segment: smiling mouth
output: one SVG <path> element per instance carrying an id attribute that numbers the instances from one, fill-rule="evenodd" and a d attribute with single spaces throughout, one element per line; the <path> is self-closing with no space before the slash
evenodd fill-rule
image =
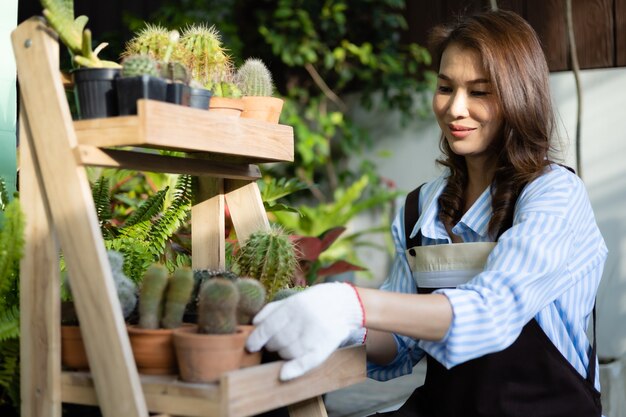
<path id="1" fill-rule="evenodd" d="M 451 135 L 457 138 L 463 138 L 471 134 L 477 128 L 472 128 L 460 126 L 449 126 L 450 131 Z"/>

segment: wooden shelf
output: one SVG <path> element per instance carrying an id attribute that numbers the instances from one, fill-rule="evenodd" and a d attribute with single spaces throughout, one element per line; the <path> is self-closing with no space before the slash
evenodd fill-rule
<path id="1" fill-rule="evenodd" d="M 230 372 L 224 375 L 218 383 L 208 384 L 195 384 L 182 382 L 175 376 L 157 376 L 139 375 L 148 409 L 153 412 L 168 413 L 193 417 L 243 417 L 257 414 L 273 409 L 306 400 L 312 397 L 364 381 L 366 377 L 365 350 L 363 346 L 338 349 L 333 355 L 318 368 L 293 381 L 281 382 L 277 379 L 284 360 Z M 62 401 L 87 405 L 99 405 L 90 374 L 85 372 L 63 372 L 61 380 Z"/>
<path id="2" fill-rule="evenodd" d="M 290 162 L 294 160 L 293 128 L 289 126 L 230 116 L 225 116 L 218 113 L 152 100 L 138 100 L 138 115 L 74 121 L 74 127 L 79 145 L 89 145 L 100 148 L 130 146 L 174 150 L 193 153 L 198 152 L 212 154 L 227 162 L 243 162 L 254 163 L 283 161 Z"/>

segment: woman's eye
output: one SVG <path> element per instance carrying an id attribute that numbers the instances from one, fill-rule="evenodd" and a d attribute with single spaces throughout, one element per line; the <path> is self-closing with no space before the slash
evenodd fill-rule
<path id="1" fill-rule="evenodd" d="M 474 96 L 479 97 L 486 96 L 490 93 L 487 91 L 473 91 L 470 93 Z"/>
<path id="2" fill-rule="evenodd" d="M 437 91 L 441 93 L 449 93 L 453 90 L 450 87 L 446 86 L 438 86 Z"/>

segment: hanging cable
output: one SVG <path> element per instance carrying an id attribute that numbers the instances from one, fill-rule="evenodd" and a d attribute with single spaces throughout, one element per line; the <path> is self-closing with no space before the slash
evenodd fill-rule
<path id="1" fill-rule="evenodd" d="M 580 71 L 575 40 L 572 13 L 572 4 L 571 0 L 566 0 L 566 23 L 570 48 L 570 55 L 575 82 L 577 102 L 576 131 L 575 141 L 576 151 L 576 165 L 578 174 L 582 179 L 582 167 L 581 144 L 581 130 L 582 108 L 582 91 L 580 79 Z"/>

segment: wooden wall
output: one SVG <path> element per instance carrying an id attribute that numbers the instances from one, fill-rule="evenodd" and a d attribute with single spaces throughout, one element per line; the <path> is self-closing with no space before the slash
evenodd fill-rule
<path id="1" fill-rule="evenodd" d="M 601 68 L 626 66 L 626 0 L 572 0 L 572 10 L 575 36 L 580 68 Z M 514 11 L 524 17 L 536 30 L 542 42 L 551 71 L 560 71 L 572 69 L 569 57 L 569 46 L 566 27 L 565 0 L 497 0 L 498 8 Z M 489 8 L 490 0 L 443 0 L 437 1 L 415 0 L 407 0 L 407 20 L 409 25 L 408 40 L 424 45 L 426 41 L 428 30 L 436 24 L 448 21 L 452 17 L 460 13 L 477 11 Z"/>

